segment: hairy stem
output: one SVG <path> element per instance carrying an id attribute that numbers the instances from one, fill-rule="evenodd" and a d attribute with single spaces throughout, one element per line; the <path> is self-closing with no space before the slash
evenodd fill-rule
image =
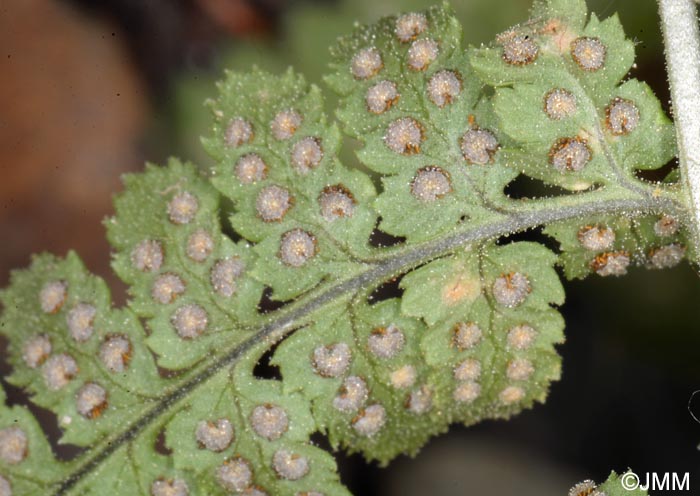
<path id="1" fill-rule="evenodd" d="M 679 161 L 684 185 L 689 197 L 691 228 L 696 256 L 700 253 L 700 36 L 696 6 L 694 0 L 659 0 L 660 14 L 666 54 L 668 77 L 670 86 L 679 153 Z"/>
<path id="2" fill-rule="evenodd" d="M 221 370 L 237 363 L 246 352 L 262 344 L 276 342 L 292 331 L 308 324 L 326 305 L 344 297 L 350 297 L 367 288 L 373 288 L 390 278 L 470 244 L 476 244 L 545 224 L 596 215 L 661 212 L 678 215 L 679 208 L 676 202 L 668 198 L 623 193 L 619 191 L 604 195 L 575 195 L 565 198 L 529 202 L 519 211 L 495 221 L 486 220 L 478 224 L 466 226 L 450 236 L 394 251 L 389 255 L 368 265 L 364 271 L 330 286 L 326 286 L 310 293 L 296 302 L 269 315 L 268 322 L 260 326 L 250 338 L 212 357 L 198 367 L 181 382 L 168 391 L 156 402 L 149 404 L 146 410 L 137 415 L 131 424 L 94 447 L 85 458 L 76 460 L 76 469 L 54 489 L 53 496 L 60 496 L 65 494 L 112 454 L 161 418 L 196 389 Z"/>

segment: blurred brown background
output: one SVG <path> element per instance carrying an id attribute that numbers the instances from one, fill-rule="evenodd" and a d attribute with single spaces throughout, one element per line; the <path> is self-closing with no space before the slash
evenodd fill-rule
<path id="1" fill-rule="evenodd" d="M 109 250 L 100 221 L 111 212 L 111 195 L 120 189 L 119 174 L 140 169 L 145 160 L 160 162 L 173 153 L 206 166 L 207 160 L 198 144 L 198 137 L 207 132 L 207 114 L 201 102 L 215 93 L 213 83 L 224 67 L 246 68 L 255 63 L 275 71 L 292 64 L 317 83 L 327 60 L 326 47 L 356 21 L 369 22 L 381 15 L 424 7 L 428 0 L 339 0 L 335 1 L 233 0 L 0 0 L 0 202 L 0 286 L 6 286 L 10 269 L 28 265 L 30 253 L 45 251 L 63 254 L 70 248 L 77 250 L 90 269 L 107 278 L 120 295 L 124 289 L 109 273 Z M 564 358 L 564 378 L 554 386 L 549 401 L 509 422 L 489 422 L 467 429 L 459 427 L 432 441 L 416 460 L 401 458 L 384 471 L 364 463 L 356 456 L 339 455 L 343 480 L 359 495 L 563 495 L 575 481 L 588 477 L 603 481 L 610 469 L 645 471 L 691 471 L 691 487 L 700 485 L 699 428 L 685 409 L 692 390 L 700 388 L 700 328 L 697 317 L 700 280 L 688 265 L 664 272 L 633 271 L 629 277 L 613 281 L 596 278 L 567 284 L 567 343 L 560 348 Z M 654 0 L 593 0 L 589 5 L 603 17 L 619 10 L 628 35 L 637 39 L 638 68 L 633 75 L 649 82 L 666 106 L 668 100 Z M 526 18 L 530 0 L 453 0 L 453 5 L 465 25 L 465 37 L 471 44 L 487 40 L 510 25 Z M 56 436 L 49 418 L 46 429 Z"/>
<path id="2" fill-rule="evenodd" d="M 100 221 L 111 211 L 111 195 L 120 188 L 119 175 L 139 169 L 145 159 L 160 158 L 168 144 L 157 142 L 157 107 L 163 105 L 171 82 L 201 44 L 213 43 L 216 38 L 266 32 L 268 23 L 262 10 L 241 1 L 201 0 L 189 2 L 152 1 L 96 2 L 64 2 L 53 0 L 5 0 L 0 7 L 0 163 L 0 231 L 5 242 L 0 245 L 0 285 L 6 285 L 10 268 L 27 265 L 29 254 L 46 250 L 62 254 L 72 247 L 82 255 L 89 267 L 103 275 L 108 275 L 109 250 Z"/>

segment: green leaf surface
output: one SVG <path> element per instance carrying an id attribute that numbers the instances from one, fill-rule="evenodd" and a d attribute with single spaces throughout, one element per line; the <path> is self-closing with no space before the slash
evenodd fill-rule
<path id="1" fill-rule="evenodd" d="M 14 272 L 9 287 L 0 293 L 3 309 L 0 332 L 9 339 L 10 383 L 27 391 L 31 402 L 54 413 L 63 432 L 61 440 L 85 449 L 72 460 L 58 461 L 30 410 L 20 405 L 0 407 L 0 479 L 15 494 L 152 494 L 347 495 L 331 455 L 311 442 L 315 432 L 327 436 L 332 448 L 357 452 L 384 465 L 401 453 L 415 455 L 431 436 L 446 431 L 450 424 L 509 417 L 546 399 L 551 382 L 559 379 L 562 365 L 555 346 L 563 341 L 563 289 L 554 266 L 561 265 L 567 277 L 622 274 L 633 264 L 665 269 L 685 257 L 684 192 L 674 182 L 651 183 L 637 178 L 635 170 L 660 168 L 674 155 L 673 128 L 647 86 L 633 79 L 621 84 L 633 62 L 633 47 L 614 16 L 600 22 L 579 0 L 536 2 L 530 21 L 498 36 L 496 45 L 477 49 L 464 46 L 462 28 L 449 6 L 385 18 L 338 40 L 326 81 L 340 96 L 334 120 L 325 115 L 322 91 L 291 69 L 278 76 L 258 69 L 227 73 L 211 106 L 214 118 L 211 136 L 203 140 L 215 163 L 207 174 L 176 159 L 124 177 L 125 190 L 115 197 L 115 215 L 106 221 L 115 272 L 128 286 L 128 303 L 115 309 L 105 282 L 87 272 L 76 254 L 35 256 L 29 268 Z M 521 174 L 537 183 L 563 187 L 557 197 L 515 192 Z M 510 236 L 539 226 L 559 243 L 557 250 Z M 344 136 L 361 141 L 358 167 L 340 162 Z M 554 80 L 573 100 L 556 102 L 557 119 L 545 104 Z M 578 40 L 595 40 L 582 51 L 574 48 Z"/>
<path id="2" fill-rule="evenodd" d="M 234 243 L 222 230 L 219 220 L 219 196 L 209 183 L 199 176 L 194 166 L 171 160 L 167 168 L 148 166 L 145 174 L 125 176 L 127 190 L 115 199 L 116 217 L 106 220 L 108 236 L 116 251 L 113 263 L 116 273 L 130 285 L 130 306 L 139 317 L 149 319 L 148 346 L 157 354 L 159 366 L 169 369 L 180 369 L 191 365 L 209 350 L 218 348 L 232 340 L 240 341 L 250 335 L 242 329 L 257 318 L 256 306 L 262 291 L 262 284 L 244 276 L 253 265 L 255 258 L 251 245 L 245 242 Z M 182 208 L 183 212 L 176 213 L 175 208 Z"/>
<path id="3" fill-rule="evenodd" d="M 482 218 L 487 197 L 494 190 L 499 190 L 514 177 L 513 172 L 502 166 L 498 149 L 502 144 L 490 101 L 484 98 L 482 84 L 473 74 L 461 42 L 462 34 L 459 24 L 449 9 L 433 8 L 418 16 L 421 32 L 404 40 L 397 34 L 402 25 L 411 22 L 410 14 L 388 18 L 372 26 L 358 28 L 351 36 L 340 39 L 333 51 L 334 60 L 331 66 L 336 71 L 325 79 L 341 96 L 338 117 L 347 133 L 363 142 L 358 158 L 370 168 L 384 175 L 382 179 L 383 191 L 378 197 L 374 207 L 382 218 L 381 229 L 395 235 L 405 236 L 412 240 L 427 239 L 447 231 L 466 218 Z M 474 139 L 469 131 L 484 133 L 491 141 L 487 150 L 476 144 L 467 159 L 462 142 Z M 358 77 L 357 69 L 365 57 L 378 57 L 376 71 L 367 77 Z M 383 90 L 387 85 L 392 88 L 388 94 Z"/>
<path id="4" fill-rule="evenodd" d="M 497 46 L 473 50 L 470 60 L 479 76 L 496 87 L 495 110 L 501 120 L 504 132 L 520 145 L 514 150 L 504 150 L 504 154 L 527 175 L 574 191 L 611 183 L 634 183 L 633 173 L 635 169 L 654 169 L 665 165 L 674 155 L 674 130 L 656 98 L 645 84 L 632 79 L 620 84 L 632 66 L 634 55 L 633 43 L 626 39 L 616 15 L 601 22 L 593 13 L 584 27 L 585 9 L 579 8 L 569 11 L 554 3 L 540 5 L 535 9 L 532 21 L 499 35 Z M 523 53 L 530 57 L 526 62 L 517 62 Z"/>

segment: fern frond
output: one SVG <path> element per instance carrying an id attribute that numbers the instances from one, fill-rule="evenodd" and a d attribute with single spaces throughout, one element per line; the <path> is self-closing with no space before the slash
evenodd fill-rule
<path id="1" fill-rule="evenodd" d="M 174 159 L 124 178 L 125 190 L 115 198 L 115 216 L 106 221 L 116 274 L 130 286 L 127 306 L 114 309 L 106 283 L 87 272 L 77 256 L 36 256 L 30 269 L 14 272 L 10 287 L 0 294 L 4 308 L 1 331 L 8 339 L 13 372 L 7 381 L 28 391 L 32 402 L 55 413 L 64 432 L 61 441 L 84 448 L 73 461 L 57 460 L 36 421 L 24 406 L 0 407 L 0 475 L 14 494 L 216 494 L 347 495 L 331 456 L 310 441 L 316 431 L 327 435 L 333 447 L 343 447 L 385 464 L 400 453 L 415 454 L 428 439 L 456 422 L 472 424 L 488 418 L 507 418 L 545 399 L 551 382 L 560 377 L 561 361 L 554 346 L 563 341 L 563 289 L 554 265 L 563 265 L 567 277 L 622 274 L 631 261 L 663 269 L 686 256 L 684 191 L 674 182 L 651 184 L 637 178 L 636 170 L 659 168 L 674 156 L 673 127 L 647 86 L 633 79 L 620 84 L 633 63 L 633 46 L 614 17 L 601 22 L 578 0 L 552 0 L 536 3 L 531 20 L 499 36 L 495 44 L 479 49 L 463 47 L 461 27 L 448 6 L 386 18 L 339 40 L 326 81 L 340 96 L 337 124 L 324 115 L 321 91 L 292 70 L 277 76 L 254 68 L 250 73 L 227 73 L 211 106 L 215 124 L 204 145 L 217 162 L 208 176 Z M 562 196 L 511 199 L 504 191 L 521 175 L 564 190 Z M 541 226 L 561 243 L 558 253 L 535 242 L 509 242 L 508 235 Z M 342 132 L 363 144 L 357 155 L 366 169 L 349 168 L 337 158 L 343 144 Z M 268 355 L 280 378 L 257 378 L 255 366 Z M 384 247 L 370 241 L 382 231 L 399 238 L 395 246 Z M 389 282 L 395 289 L 387 298 L 379 289 Z"/>

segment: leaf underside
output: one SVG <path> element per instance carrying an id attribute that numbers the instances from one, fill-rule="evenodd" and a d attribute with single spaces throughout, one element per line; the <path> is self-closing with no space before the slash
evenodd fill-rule
<path id="1" fill-rule="evenodd" d="M 33 403 L 54 413 L 63 432 L 61 442 L 86 448 L 75 460 L 58 461 L 30 409 L 20 405 L 0 407 L 0 494 L 217 494 L 346 495 L 332 456 L 309 441 L 320 431 L 331 444 L 385 464 L 400 453 L 415 454 L 428 439 L 454 423 L 472 424 L 488 418 L 506 418 L 545 400 L 550 383 L 560 377 L 561 362 L 554 345 L 563 342 L 563 320 L 557 308 L 565 299 L 555 265 L 569 278 L 623 274 L 631 264 L 665 269 L 686 257 L 680 190 L 674 182 L 650 183 L 637 179 L 637 170 L 660 168 L 674 157 L 673 126 L 646 84 L 627 78 L 635 52 L 615 16 L 601 21 L 578 0 L 536 2 L 530 20 L 498 36 L 489 47 L 464 48 L 460 24 L 447 6 L 384 19 L 338 40 L 326 83 L 341 96 L 335 121 L 324 116 L 321 91 L 290 70 L 280 76 L 259 71 L 226 74 L 213 107 L 214 131 L 203 143 L 217 164 L 208 174 L 176 160 L 124 177 L 125 190 L 115 198 L 115 216 L 106 221 L 115 272 L 129 287 L 128 305 L 115 309 L 105 282 L 88 272 L 76 254 L 35 256 L 29 269 L 13 272 L 11 285 L 0 294 L 4 309 L 0 331 L 9 339 L 10 383 L 28 391 Z M 521 175 L 564 192 L 558 196 L 510 197 L 503 191 Z M 509 234 L 539 226 L 560 245 L 556 252 L 534 241 L 510 241 Z M 346 167 L 337 158 L 345 136 L 359 140 L 362 170 Z M 276 343 L 270 362 L 280 377 L 256 377 L 255 366 Z M 401 241 L 388 248 L 369 241 L 381 231 Z M 271 299 L 276 311 L 260 303 Z"/>

